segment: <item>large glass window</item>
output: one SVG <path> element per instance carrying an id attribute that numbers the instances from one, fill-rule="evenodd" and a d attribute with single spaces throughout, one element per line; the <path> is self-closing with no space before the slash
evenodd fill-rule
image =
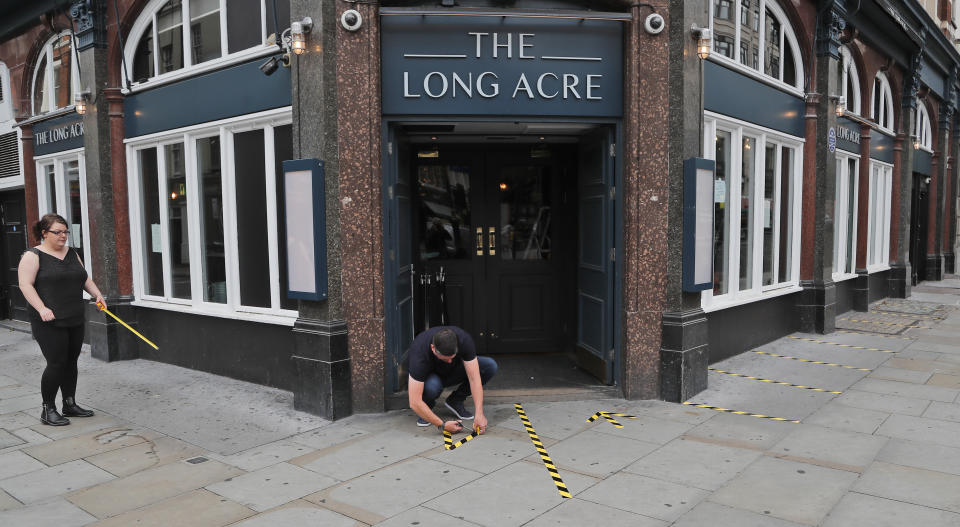
<path id="1" fill-rule="evenodd" d="M 889 81 L 884 73 L 879 72 L 875 78 L 872 93 L 872 106 L 871 117 L 882 129 L 892 133 L 894 124 L 894 105 Z"/>
<path id="2" fill-rule="evenodd" d="M 714 0 L 710 19 L 714 37 L 714 53 L 711 57 L 718 56 L 722 62 L 741 66 L 752 72 L 799 90 L 802 82 L 802 66 L 796 38 L 784 13 L 775 0 Z"/>
<path id="3" fill-rule="evenodd" d="M 709 114 L 705 120 L 705 150 L 711 154 L 716 164 L 714 187 L 714 288 L 703 293 L 704 307 L 716 307 L 762 297 L 766 292 L 798 284 L 799 225 L 801 141 L 796 138 L 752 129 Z"/>
<path id="4" fill-rule="evenodd" d="M 893 166 L 876 161 L 872 161 L 870 175 L 870 206 L 869 223 L 870 237 L 868 243 L 868 255 L 867 262 L 869 271 L 886 267 L 889 263 L 890 220 Z"/>
<path id="5" fill-rule="evenodd" d="M 79 75 L 72 44 L 71 35 L 69 31 L 51 38 L 41 49 L 34 69 L 32 93 L 32 114 L 37 115 L 72 105 L 79 85 Z"/>
<path id="6" fill-rule="evenodd" d="M 851 113 L 859 115 L 861 112 L 861 92 L 858 71 L 848 48 L 844 46 L 840 48 L 841 54 L 841 60 L 837 62 L 841 70 L 841 95 L 844 99 L 845 103 L 845 111 Z"/>
<path id="7" fill-rule="evenodd" d="M 859 158 L 837 150 L 835 182 L 836 181 L 834 209 L 834 241 L 833 276 L 835 280 L 855 276 L 856 268 L 856 260 L 859 178 Z"/>
<path id="8" fill-rule="evenodd" d="M 131 203 L 138 204 L 131 217 L 131 233 L 134 238 L 134 264 L 143 271 L 134 274 L 138 301 L 192 304 L 195 309 L 216 314 L 244 313 L 289 316 L 297 302 L 286 297 L 286 260 L 283 212 L 281 163 L 293 156 L 291 126 L 279 115 L 275 117 L 178 133 L 130 145 L 138 167 L 131 168 Z"/>
<path id="9" fill-rule="evenodd" d="M 915 122 L 915 131 L 916 137 L 914 147 L 925 151 L 932 152 L 932 131 L 930 119 L 925 105 L 922 100 L 918 99 Z"/>

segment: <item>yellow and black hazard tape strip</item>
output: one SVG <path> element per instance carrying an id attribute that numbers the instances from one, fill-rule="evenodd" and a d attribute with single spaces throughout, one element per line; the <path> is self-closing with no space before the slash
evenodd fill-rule
<path id="1" fill-rule="evenodd" d="M 613 416 L 626 418 L 631 419 L 637 419 L 637 417 L 631 415 L 619 413 L 615 413 L 603 411 L 597 411 L 594 415 L 587 419 L 587 423 L 592 423 L 597 419 L 602 417 L 607 421 L 614 426 L 618 428 L 624 428 L 621 424 L 613 418 Z"/>
<path id="2" fill-rule="evenodd" d="M 933 328 L 923 326 L 911 325 L 906 325 L 897 323 L 876 321 L 868 320 L 857 319 L 843 318 L 838 318 L 835 320 L 848 321 L 853 322 L 887 326 L 892 326 L 906 328 L 929 329 Z"/>
<path id="3" fill-rule="evenodd" d="M 459 447 L 475 438 L 480 434 L 475 430 L 470 434 L 461 439 L 455 443 L 453 443 L 452 438 L 452 434 L 444 429 L 443 434 L 444 438 L 444 442 L 446 450 L 453 450 Z"/>
<path id="4" fill-rule="evenodd" d="M 838 333 L 860 335 L 886 338 L 911 341 L 915 341 L 916 339 L 909 337 L 905 337 L 896 335 L 892 335 L 879 333 L 875 333 L 864 331 L 849 330 L 841 329 L 836 330 Z"/>
<path id="5" fill-rule="evenodd" d="M 835 394 L 842 394 L 842 392 L 794 384 L 782 381 L 779 381 L 741 374 L 713 368 L 707 368 L 711 371 L 724 374 L 749 379 L 774 384 L 781 385 L 814 391 Z"/>
<path id="6" fill-rule="evenodd" d="M 868 372 L 873 371 L 872 369 L 867 368 L 863 368 L 835 363 L 830 363 L 822 361 L 816 361 L 797 357 L 787 356 L 761 351 L 755 350 L 751 350 L 755 353 L 775 357 L 799 361 L 814 364 L 823 365 Z"/>
<path id="7" fill-rule="evenodd" d="M 729 409 L 707 405 L 689 402 L 684 402 L 681 404 L 702 408 L 739 415 L 743 415 L 753 417 L 767 419 L 775 421 L 779 421 L 795 423 L 799 423 L 801 421 L 784 418 L 770 416 L 762 414 L 756 414 L 748 412 Z"/>
<path id="8" fill-rule="evenodd" d="M 879 310 L 881 311 L 870 311 L 867 313 L 873 313 L 888 316 L 892 316 L 904 318 L 909 318 L 917 320 L 935 320 L 939 321 L 943 320 L 943 317 L 938 317 L 930 315 L 918 314 L 907 314 L 890 312 Z"/>
<path id="9" fill-rule="evenodd" d="M 832 345 L 852 349 L 883 352 L 886 353 L 897 353 L 897 351 L 891 350 L 846 344 L 801 337 L 789 336 L 792 339 L 828 345 Z"/>
<path id="10" fill-rule="evenodd" d="M 572 496 L 561 478 L 557 469 L 536 433 L 523 408 L 520 403 L 515 403 L 515 408 L 531 440 L 539 454 L 543 463 L 554 482 L 561 497 L 567 499 L 572 498 Z"/>

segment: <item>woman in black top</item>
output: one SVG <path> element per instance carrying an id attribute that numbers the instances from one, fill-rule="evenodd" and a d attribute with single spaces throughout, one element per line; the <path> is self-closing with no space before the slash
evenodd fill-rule
<path id="1" fill-rule="evenodd" d="M 77 405 L 74 400 L 78 374 L 77 363 L 83 341 L 85 325 L 83 289 L 95 298 L 98 305 L 106 305 L 101 293 L 87 273 L 77 251 L 67 246 L 68 235 L 67 220 L 56 214 L 46 214 L 33 227 L 35 236 L 43 241 L 39 245 L 29 249 L 23 254 L 18 268 L 19 286 L 30 307 L 29 311 L 32 331 L 47 362 L 41 381 L 41 393 L 43 401 L 41 420 L 46 425 L 61 426 L 71 423 L 63 416 L 88 417 L 94 413 Z M 55 400 L 58 389 L 61 393 L 63 404 L 63 415 L 57 412 Z"/>

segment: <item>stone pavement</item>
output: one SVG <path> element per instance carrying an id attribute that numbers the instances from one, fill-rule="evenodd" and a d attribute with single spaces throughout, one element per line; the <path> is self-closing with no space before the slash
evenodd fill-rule
<path id="1" fill-rule="evenodd" d="M 960 526 L 960 280 L 952 278 L 925 286 L 907 301 L 887 299 L 871 306 L 871 313 L 845 313 L 842 329 L 828 335 L 794 334 L 711 366 L 709 389 L 689 401 L 706 407 L 651 401 L 599 400 L 524 403 L 525 410 L 573 498 L 561 499 L 512 405 L 492 405 L 487 411 L 491 426 L 487 434 L 448 452 L 434 428 L 417 428 L 409 411 L 351 417 L 334 423 L 293 411 L 289 393 L 149 361 L 103 363 L 82 355 L 78 400 L 99 412 L 91 419 L 74 418 L 68 427 L 49 427 L 38 423 L 40 352 L 27 334 L 0 329 L 0 525 L 5 527 L 78 526 L 330 526 L 569 525 L 791 527 L 816 524 L 829 527 Z M 618 419 L 624 428 L 586 419 L 601 409 L 637 416 Z"/>

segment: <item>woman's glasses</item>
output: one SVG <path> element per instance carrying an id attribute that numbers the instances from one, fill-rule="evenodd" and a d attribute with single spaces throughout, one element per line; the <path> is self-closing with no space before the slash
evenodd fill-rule
<path id="1" fill-rule="evenodd" d="M 71 232 L 68 230 L 48 230 L 45 232 L 47 232 L 56 236 L 67 235 Z"/>

